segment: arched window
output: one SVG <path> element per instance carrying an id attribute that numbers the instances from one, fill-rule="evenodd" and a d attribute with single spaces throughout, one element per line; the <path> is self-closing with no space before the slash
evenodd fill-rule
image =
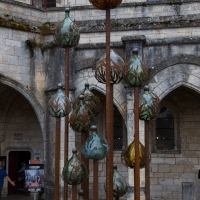
<path id="1" fill-rule="evenodd" d="M 114 150 L 117 151 L 121 151 L 123 146 L 123 119 L 120 113 L 116 107 L 114 107 L 114 134 L 113 132 L 114 136 Z"/>
<path id="2" fill-rule="evenodd" d="M 175 150 L 175 138 L 174 123 L 174 119 L 173 115 L 169 109 L 165 107 L 163 107 L 160 112 L 156 120 L 156 146 L 157 150 Z"/>
<path id="3" fill-rule="evenodd" d="M 51 7 L 56 7 L 56 0 L 32 0 L 32 5 L 35 5 L 37 7 L 42 7 L 46 8 Z"/>

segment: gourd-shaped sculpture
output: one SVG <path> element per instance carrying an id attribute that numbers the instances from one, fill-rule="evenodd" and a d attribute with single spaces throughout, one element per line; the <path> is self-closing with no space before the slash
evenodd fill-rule
<path id="1" fill-rule="evenodd" d="M 117 198 L 121 197 L 125 195 L 127 191 L 127 185 L 125 180 L 122 176 L 117 170 L 117 166 L 115 163 L 113 166 L 114 171 L 113 172 L 113 195 L 116 199 Z"/>
<path id="2" fill-rule="evenodd" d="M 62 172 L 62 179 L 67 183 L 70 185 L 77 185 L 81 183 L 87 179 L 89 175 L 89 171 L 87 167 L 86 166 L 77 155 L 77 150 L 75 146 L 72 150 L 73 155 L 72 156 L 65 165 Z"/>
<path id="3" fill-rule="evenodd" d="M 85 83 L 85 88 L 83 92 L 81 93 L 84 97 L 83 102 L 92 112 L 95 115 L 93 116 L 97 116 L 100 113 L 101 105 L 100 99 L 91 92 L 89 88 L 89 83 Z M 74 102 L 73 105 L 74 110 L 80 103 L 80 101 L 78 97 Z"/>
<path id="4" fill-rule="evenodd" d="M 91 134 L 86 141 L 82 148 L 82 152 L 85 157 L 89 159 L 97 160 L 101 160 L 105 158 L 107 154 L 108 150 L 108 145 L 105 139 L 100 138 L 97 133 L 97 128 L 94 124 L 91 128 Z"/>
<path id="5" fill-rule="evenodd" d="M 113 9 L 120 5 L 122 1 L 123 0 L 89 0 L 91 4 L 92 3 L 96 8 L 103 10 L 107 9 L 105 8 L 109 8 Z"/>
<path id="6" fill-rule="evenodd" d="M 127 185 L 126 182 L 122 176 L 117 170 L 117 166 L 115 163 L 113 166 L 113 197 L 117 198 L 121 197 L 126 194 L 128 187 L 127 189 Z M 105 193 L 106 191 L 106 181 L 104 185 Z"/>
<path id="7" fill-rule="evenodd" d="M 139 98 L 139 118 L 142 120 L 150 120 L 154 119 L 158 116 L 160 108 L 160 104 L 159 103 L 160 101 L 158 97 L 152 93 L 149 92 L 149 87 L 146 85 L 144 88 L 144 92 Z"/>
<path id="8" fill-rule="evenodd" d="M 79 190 L 79 196 L 78 200 L 84 200 L 84 196 L 83 198 L 84 194 L 84 191 L 83 190 Z"/>
<path id="9" fill-rule="evenodd" d="M 64 93 L 62 90 L 62 85 L 60 84 L 58 84 L 58 90 L 55 94 L 51 96 L 50 100 L 48 102 L 48 110 L 51 116 L 56 117 L 63 117 L 67 115 L 71 112 L 71 103 L 68 98 Z"/>
<path id="10" fill-rule="evenodd" d="M 72 47 L 77 46 L 80 38 L 80 33 L 77 26 L 76 25 L 70 18 L 69 16 L 70 10 L 69 8 L 65 8 L 65 17 L 61 23 L 57 26 L 55 33 L 55 40 L 58 45 L 64 48 L 67 47 Z"/>
<path id="11" fill-rule="evenodd" d="M 122 163 L 126 166 L 132 168 L 136 167 L 135 166 L 135 141 L 133 141 L 122 153 Z M 139 141 L 139 152 L 140 164 L 140 168 L 144 168 L 145 166 L 145 148 Z"/>
<path id="12" fill-rule="evenodd" d="M 124 62 L 122 58 L 111 49 L 110 52 L 110 64 L 111 72 L 110 83 L 115 84 L 119 83 L 121 81 L 122 77 L 122 69 L 124 65 Z M 106 82 L 106 54 L 104 54 L 96 63 L 95 77 L 98 81 L 99 82 L 105 84 Z"/>
<path id="13" fill-rule="evenodd" d="M 73 130 L 79 132 L 86 132 L 90 129 L 91 125 L 93 125 L 95 120 L 92 112 L 89 107 L 88 107 L 83 103 L 84 97 L 85 96 L 81 95 L 79 96 L 80 104 L 76 105 L 76 107 L 71 114 L 70 119 L 70 124 Z"/>
<path id="14" fill-rule="evenodd" d="M 135 48 L 133 50 L 133 55 L 130 60 L 126 63 L 125 64 L 122 71 L 123 77 L 124 82 L 128 85 L 131 86 L 143 86 L 147 81 L 149 77 L 149 75 L 146 67 L 145 64 L 141 63 L 141 62 L 138 57 L 138 50 L 139 49 Z"/>

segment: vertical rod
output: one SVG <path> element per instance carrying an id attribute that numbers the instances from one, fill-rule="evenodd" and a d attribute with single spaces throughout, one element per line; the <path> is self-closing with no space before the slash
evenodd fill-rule
<path id="1" fill-rule="evenodd" d="M 68 98 L 69 96 L 69 64 L 70 50 L 69 52 L 70 48 L 68 47 L 66 47 L 65 50 L 65 61 L 66 65 L 65 70 L 65 94 Z M 64 165 L 68 160 L 68 141 L 69 143 L 68 138 L 68 116 L 69 115 L 65 116 L 65 129 L 64 150 Z M 68 185 L 65 181 L 64 184 L 64 200 L 68 200 Z"/>
<path id="2" fill-rule="evenodd" d="M 89 199 L 89 177 L 88 179 L 84 181 L 81 185 L 81 187 L 84 191 L 83 197 L 85 198 L 83 199 Z M 89 136 L 89 132 L 82 132 L 81 135 L 81 144 L 83 145 Z M 82 153 L 81 155 L 81 160 L 84 162 L 88 169 L 89 169 L 89 159 L 87 159 Z"/>
<path id="3" fill-rule="evenodd" d="M 72 185 L 72 200 L 77 200 L 76 195 L 76 185 Z"/>
<path id="4" fill-rule="evenodd" d="M 119 197 L 116 197 L 115 200 L 119 200 Z"/>
<path id="5" fill-rule="evenodd" d="M 93 198 L 94 200 L 98 200 L 98 160 L 94 160 L 93 163 Z"/>
<path id="6" fill-rule="evenodd" d="M 110 67 L 110 8 L 107 8 L 106 11 L 106 136 L 109 147 L 109 150 L 106 159 L 106 200 L 112 200 L 113 198 L 113 151 L 113 87 L 110 83 L 110 78 L 111 74 Z"/>
<path id="7" fill-rule="evenodd" d="M 59 182 L 60 172 L 59 174 L 60 170 L 60 125 L 61 121 L 60 117 L 56 117 L 56 136 L 55 153 L 55 176 L 54 193 L 54 200 L 59 200 Z"/>
<path id="8" fill-rule="evenodd" d="M 146 200 L 150 200 L 150 161 L 149 146 L 149 121 L 145 121 L 145 192 Z"/>
<path id="9" fill-rule="evenodd" d="M 139 148 L 139 87 L 135 86 L 137 87 L 134 87 L 134 117 L 135 135 L 135 160 L 134 177 L 134 190 L 135 200 L 140 200 L 140 165 Z"/>
<path id="10" fill-rule="evenodd" d="M 47 2 L 46 1 L 48 0 L 44 0 L 43 3 L 43 7 L 46 8 L 47 6 Z"/>

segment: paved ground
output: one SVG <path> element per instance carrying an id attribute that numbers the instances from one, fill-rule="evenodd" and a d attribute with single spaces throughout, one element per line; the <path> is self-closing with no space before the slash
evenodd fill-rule
<path id="1" fill-rule="evenodd" d="M 7 197 L 2 197 L 2 200 L 34 200 L 34 197 L 32 197 L 28 194 L 14 194 L 12 195 L 11 195 Z"/>

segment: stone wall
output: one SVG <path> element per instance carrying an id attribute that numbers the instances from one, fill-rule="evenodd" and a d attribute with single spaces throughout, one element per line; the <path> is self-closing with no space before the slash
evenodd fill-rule
<path id="1" fill-rule="evenodd" d="M 162 100 L 172 102 L 172 98 L 174 100 L 173 104 L 178 108 L 180 116 L 180 133 L 181 149 L 180 153 L 175 153 L 168 151 L 168 153 L 153 153 L 151 156 L 151 191 L 152 199 L 159 199 L 163 198 L 172 199 L 185 199 L 181 194 L 186 192 L 181 185 L 184 183 L 193 183 L 195 188 L 193 194 L 191 194 L 190 199 L 198 199 L 200 195 L 199 192 L 199 186 L 200 186 L 198 178 L 199 162 L 199 152 L 197 147 L 199 142 L 199 124 L 199 99 L 194 99 L 193 95 L 187 96 L 187 89 L 183 94 L 183 90 L 176 89 L 173 93 L 168 95 Z M 172 113 L 174 112 L 172 109 Z"/>
<path id="2" fill-rule="evenodd" d="M 199 24 L 199 1 L 184 1 L 154 1 L 144 2 L 140 1 L 126 2 L 119 7 L 111 11 L 111 46 L 127 61 L 130 57 L 131 48 L 127 48 L 121 41 L 122 36 L 134 36 L 136 40 L 131 47 L 135 45 L 139 48 L 141 58 L 143 57 L 151 74 L 150 89 L 162 99 L 175 89 L 183 85 L 190 88 L 198 93 L 200 84 L 199 77 Z M 55 120 L 46 113 L 46 104 L 51 94 L 55 93 L 55 88 L 58 82 L 64 83 L 64 49 L 56 48 L 46 49 L 42 52 L 40 47 L 46 43 L 53 40 L 53 34 L 44 35 L 36 28 L 46 22 L 57 23 L 64 18 L 64 9 L 61 5 L 68 5 L 68 1 L 57 3 L 62 7 L 49 9 L 37 8 L 26 4 L 5 0 L 0 2 L 1 10 L 1 16 L 7 20 L 12 19 L 20 23 L 27 23 L 36 30 L 29 31 L 16 28 L 9 28 L 10 23 L 5 27 L 0 27 L 0 70 L 2 83 L 10 85 L 21 93 L 28 99 L 37 115 L 42 131 L 44 142 L 44 149 L 46 165 L 46 175 L 48 200 L 52 199 L 53 187 L 53 176 L 55 159 L 53 159 L 55 138 Z M 196 188 L 200 187 L 195 178 L 199 165 L 198 156 L 193 148 L 198 149 L 198 129 L 198 105 L 192 99 L 181 96 L 185 98 L 177 97 L 176 101 L 182 115 L 180 129 L 180 134 L 182 139 L 181 154 L 162 154 L 152 153 L 151 178 L 152 198 L 157 199 L 161 198 L 182 199 L 182 182 L 193 182 Z M 98 83 L 94 77 L 94 61 L 105 53 L 105 11 L 97 10 L 90 6 L 88 1 L 70 1 L 70 5 L 80 5 L 71 9 L 71 18 L 76 20 L 80 28 L 81 34 L 80 45 L 71 51 L 70 89 L 76 88 L 76 92 L 71 94 L 71 98 L 77 97 L 83 89 L 85 82 L 89 83 L 91 88 L 105 94 L 105 85 Z M 122 82 L 114 87 L 114 102 L 121 114 L 128 128 L 128 144 L 133 140 L 132 112 L 133 98 L 133 92 L 125 89 Z M 101 181 L 100 190 L 103 195 L 103 184 L 105 180 L 105 161 L 101 161 L 100 168 Z M 128 175 L 126 169 L 120 165 L 120 170 L 128 179 L 129 185 L 133 187 L 133 172 L 129 169 Z M 70 148 L 74 145 L 75 135 L 70 129 Z M 38 46 L 32 49 L 25 42 L 27 40 L 34 41 Z M 140 127 L 141 143 L 145 139 L 142 121 Z M 145 186 L 144 171 L 141 171 L 141 187 Z M 138 43 L 137 38 L 141 35 L 145 35 L 142 42 Z M 120 164 L 120 156 L 116 153 L 114 159 Z M 133 192 L 129 193 L 129 199 L 133 199 Z M 181 172 L 177 171 L 180 166 L 186 166 L 181 168 Z M 101 117 L 100 127 L 104 117 Z M 62 156 L 64 152 L 62 142 Z M 200 197 L 197 191 L 196 198 Z M 101 134 L 105 131 L 102 127 Z M 75 140 L 79 141 L 79 135 Z M 181 99 L 184 100 L 180 106 Z M 185 171 L 190 168 L 190 172 Z M 186 108 L 187 112 L 182 108 Z"/>

